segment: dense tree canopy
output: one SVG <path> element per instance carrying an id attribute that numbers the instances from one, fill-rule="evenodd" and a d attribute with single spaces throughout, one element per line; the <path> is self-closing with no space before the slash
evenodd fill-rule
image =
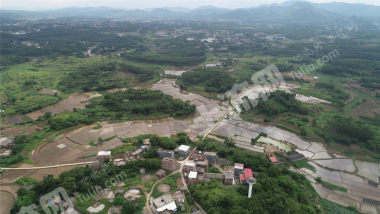
<path id="1" fill-rule="evenodd" d="M 185 87 L 195 85 L 199 86 L 204 87 L 205 91 L 208 92 L 216 92 L 218 93 L 225 92 L 231 89 L 233 85 L 234 81 L 230 74 L 218 68 L 205 68 L 203 69 L 198 69 L 188 72 L 183 73 L 181 79 Z"/>

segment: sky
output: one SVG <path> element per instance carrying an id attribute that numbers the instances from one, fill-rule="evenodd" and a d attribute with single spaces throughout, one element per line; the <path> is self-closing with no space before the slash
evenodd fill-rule
<path id="1" fill-rule="evenodd" d="M 76 7 L 99 7 L 103 6 L 108 7 L 126 9 L 160 8 L 163 7 L 179 7 L 194 8 L 207 5 L 211 5 L 216 7 L 229 8 L 245 8 L 258 6 L 264 4 L 281 3 L 288 0 L 141 0 L 135 1 L 137 0 L 0 0 L 0 9 L 38 10 L 55 9 L 59 8 Z M 380 5 L 380 0 L 310 0 L 308 1 L 320 3 L 333 2 L 359 3 L 376 5 Z"/>

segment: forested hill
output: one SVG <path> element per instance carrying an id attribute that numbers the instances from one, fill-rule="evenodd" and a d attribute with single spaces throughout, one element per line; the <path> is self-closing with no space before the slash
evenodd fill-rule
<path id="1" fill-rule="evenodd" d="M 95 8 L 66 8 L 53 10 L 39 11 L 27 11 L 1 10 L 1 18 L 24 19 L 35 18 L 33 19 L 72 17 L 103 18 L 147 19 L 181 19 L 202 20 L 206 19 L 213 20 L 241 20 L 253 22 L 277 22 L 281 21 L 299 23 L 327 23 L 333 21 L 337 21 L 344 20 L 352 16 L 375 17 L 379 18 L 380 16 L 378 12 L 380 7 L 371 5 L 357 4 L 334 3 L 324 4 L 316 4 L 300 1 L 295 2 L 287 2 L 280 4 L 266 5 L 258 7 L 243 9 L 233 9 L 218 8 L 210 6 L 193 9 L 157 8 L 156 9 L 132 10 L 116 9 L 103 7 Z"/>

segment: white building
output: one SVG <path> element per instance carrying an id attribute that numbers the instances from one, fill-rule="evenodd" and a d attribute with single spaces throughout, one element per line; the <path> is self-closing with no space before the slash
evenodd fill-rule
<path id="1" fill-rule="evenodd" d="M 185 145 L 181 145 L 177 148 L 177 152 L 180 153 L 178 154 L 184 157 L 187 157 L 189 155 L 190 151 L 190 146 Z"/>

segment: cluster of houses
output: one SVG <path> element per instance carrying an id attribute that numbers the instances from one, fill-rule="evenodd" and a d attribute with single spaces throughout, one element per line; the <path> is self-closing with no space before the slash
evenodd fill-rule
<path id="1" fill-rule="evenodd" d="M 224 171 L 217 173 L 211 173 L 207 172 L 209 167 L 217 163 L 225 163 L 225 160 L 217 158 L 217 152 L 204 152 L 196 150 L 192 150 L 190 146 L 186 145 L 181 145 L 174 150 L 165 150 L 160 148 L 157 151 L 158 156 L 161 160 L 161 169 L 156 172 L 156 175 L 158 179 L 165 177 L 169 173 L 181 169 L 181 164 L 182 162 L 182 168 L 181 172 L 187 184 L 190 185 L 202 182 L 207 182 L 213 179 L 223 180 L 224 184 L 228 185 L 241 184 L 247 184 L 251 186 L 256 181 L 251 168 L 244 168 L 244 164 L 239 163 L 235 163 L 233 170 Z M 150 210 L 156 214 L 166 214 L 173 213 L 180 209 L 184 211 L 185 193 L 181 190 L 171 194 L 168 193 L 150 201 Z M 126 152 L 123 158 L 114 158 L 111 162 L 116 166 L 124 165 L 127 161 L 142 159 L 141 154 L 151 148 L 149 139 L 145 139 L 142 146 L 132 151 Z M 97 157 L 100 163 L 107 159 L 111 160 L 111 152 L 107 151 L 99 151 Z M 115 193 L 111 193 L 111 197 L 102 195 L 103 198 L 114 198 Z M 127 200 L 135 198 L 124 195 Z M 140 169 L 141 174 L 145 174 L 145 169 Z M 181 162 L 177 161 L 177 158 L 185 161 Z M 118 209 L 115 206 L 114 209 Z"/>

